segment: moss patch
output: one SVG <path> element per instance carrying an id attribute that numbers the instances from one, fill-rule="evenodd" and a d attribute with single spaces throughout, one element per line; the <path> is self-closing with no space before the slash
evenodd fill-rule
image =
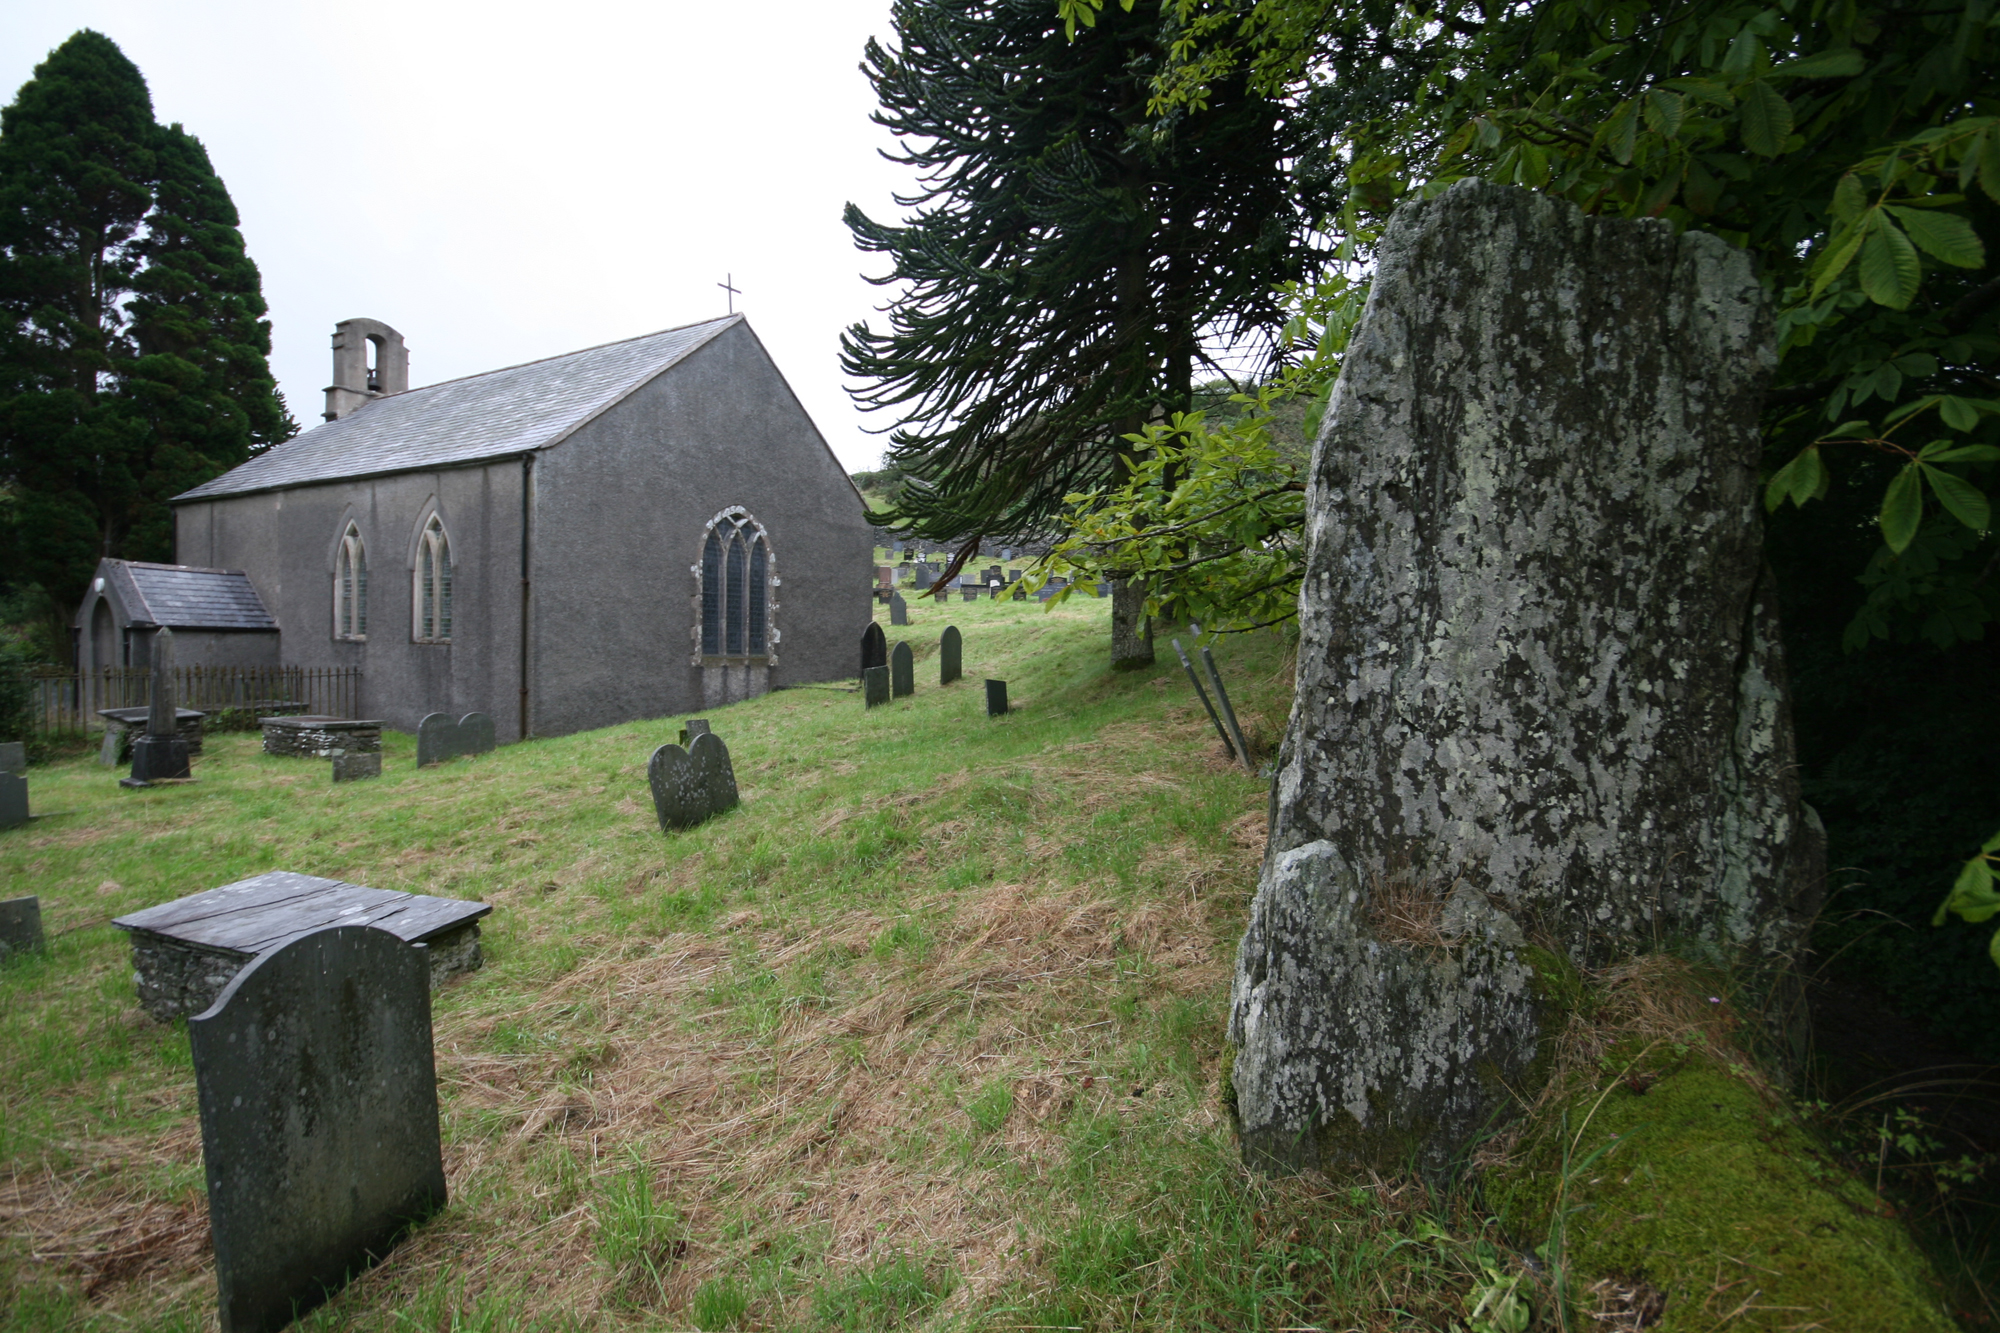
<path id="1" fill-rule="evenodd" d="M 1706 1044 L 1654 1042 L 1635 1050 L 1614 1048 L 1598 1063 L 1599 1079 L 1546 1107 L 1508 1162 L 1489 1171 L 1484 1191 L 1505 1227 L 1525 1244 L 1566 1256 L 1571 1296 L 1588 1307 L 1605 1291 L 1652 1290 L 1662 1332 L 1711 1329 L 1950 1330 L 1956 1325 L 1940 1311 L 1930 1266 L 1872 1192 L 1827 1156 L 1754 1073 Z"/>

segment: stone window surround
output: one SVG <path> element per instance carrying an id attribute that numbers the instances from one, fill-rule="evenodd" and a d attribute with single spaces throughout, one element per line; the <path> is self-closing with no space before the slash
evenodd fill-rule
<path id="1" fill-rule="evenodd" d="M 357 521 L 350 517 L 344 520 L 341 535 L 335 545 L 332 581 L 333 639 L 364 642 L 367 637 L 367 569 L 366 544 L 359 531 Z M 343 596 L 343 576 L 351 576 L 355 585 L 351 602 Z"/>
<path id="2" fill-rule="evenodd" d="M 448 646 L 453 641 L 455 562 L 451 558 L 452 541 L 435 500 L 425 506 L 416 525 L 411 557 L 412 643 Z M 442 573 L 442 595 L 428 625 L 425 618 L 424 580 L 427 572 L 433 576 L 433 587 L 438 583 L 437 574 Z"/>
<path id="3" fill-rule="evenodd" d="M 730 505 L 717 512 L 705 524 L 695 545 L 696 558 L 690 567 L 692 586 L 691 666 L 699 667 L 762 665 L 774 668 L 779 664 L 778 649 L 781 639 L 778 621 L 780 605 L 776 591 L 781 587 L 777 557 L 768 530 L 744 505 Z M 760 653 L 726 654 L 704 654 L 703 649 L 704 610 L 703 599 L 703 558 L 709 538 L 724 521 L 743 531 L 747 549 L 761 542 L 765 555 L 765 651 Z"/>

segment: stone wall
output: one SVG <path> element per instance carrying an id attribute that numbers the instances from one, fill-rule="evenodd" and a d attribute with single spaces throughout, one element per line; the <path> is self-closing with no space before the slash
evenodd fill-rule
<path id="1" fill-rule="evenodd" d="M 284 756 L 326 758 L 338 753 L 379 753 L 381 748 L 381 722 L 372 720 L 351 722 L 327 718 L 266 719 L 262 726 L 264 751 L 268 754 Z"/>
<path id="2" fill-rule="evenodd" d="M 232 978 L 252 960 L 243 955 L 205 950 L 135 929 L 132 933 L 134 979 L 141 1008 L 152 1017 L 165 1023 L 184 1015 L 190 1017 L 209 1009 Z M 476 970 L 482 965 L 479 926 L 475 922 L 427 941 L 432 989 L 440 988 L 454 973 Z"/>

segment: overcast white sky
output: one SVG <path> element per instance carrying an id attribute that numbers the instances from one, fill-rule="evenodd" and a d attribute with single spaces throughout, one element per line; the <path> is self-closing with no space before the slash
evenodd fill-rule
<path id="1" fill-rule="evenodd" d="M 8 0 L 0 6 L 0 99 L 8 101 L 52 48 L 83 26 L 107 33 L 147 76 L 158 120 L 179 123 L 202 140 L 234 199 L 272 311 L 275 371 L 293 415 L 307 428 L 320 420 L 334 323 L 352 316 L 380 318 L 405 334 L 415 385 L 453 378 L 724 314 L 726 294 L 714 285 L 732 273 L 753 326 L 849 471 L 876 467 L 881 447 L 842 391 L 837 334 L 885 298 L 858 276 L 864 264 L 839 217 L 847 200 L 884 219 L 908 176 L 876 156 L 892 140 L 868 119 L 874 98 L 858 66 L 867 37 L 887 35 L 889 0 L 791 0 L 755 5 L 678 0 L 545 2 L 408 0 L 309 5 L 290 0 Z"/>

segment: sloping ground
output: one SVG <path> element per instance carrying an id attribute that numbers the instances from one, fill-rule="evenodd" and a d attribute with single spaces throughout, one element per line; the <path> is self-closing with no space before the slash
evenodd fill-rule
<path id="1" fill-rule="evenodd" d="M 914 606 L 919 693 L 873 712 L 841 689 L 792 690 L 708 715 L 731 748 L 745 804 L 712 824 L 668 837 L 655 824 L 643 778 L 648 753 L 679 730 L 676 718 L 531 743 L 419 773 L 410 737 L 389 737 L 384 779 L 333 788 L 323 764 L 261 756 L 254 737 L 215 738 L 192 786 L 134 794 L 87 761 L 34 770 L 35 825 L 0 835 L 0 871 L 10 892 L 40 892 L 55 948 L 0 970 L 0 1326 L 27 1329 L 205 1329 L 215 1326 L 193 1084 L 184 1028 L 156 1026 L 135 1008 L 126 944 L 109 917 L 272 868 L 492 902 L 483 970 L 437 993 L 435 1024 L 451 1205 L 302 1325 L 314 1329 L 770 1328 L 1439 1328 L 1538 1292 L 1538 1279 L 1470 1202 L 1399 1181 L 1257 1180 L 1240 1172 L 1221 1095 L 1228 968 L 1262 849 L 1265 784 L 1228 764 L 1178 668 L 1108 673 L 1104 603 Z M 1290 695 L 1281 643 L 1229 643 L 1220 655 L 1248 729 L 1273 745 Z M 965 630 L 967 682 L 936 686 L 935 637 L 948 621 Z M 1017 713 L 983 717 L 982 675 L 1009 678 Z"/>

